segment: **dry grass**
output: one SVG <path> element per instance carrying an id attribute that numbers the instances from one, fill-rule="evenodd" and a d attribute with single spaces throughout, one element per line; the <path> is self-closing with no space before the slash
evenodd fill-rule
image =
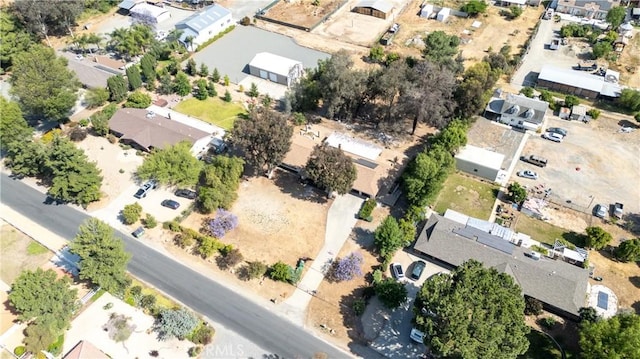
<path id="1" fill-rule="evenodd" d="M 342 2 L 342 0 L 324 0 L 319 2 L 318 6 L 312 5 L 312 1 L 294 1 L 290 2 L 286 1 L 281 1 L 276 5 L 267 11 L 266 17 L 309 28 L 319 22 L 322 17 L 338 8 Z"/>

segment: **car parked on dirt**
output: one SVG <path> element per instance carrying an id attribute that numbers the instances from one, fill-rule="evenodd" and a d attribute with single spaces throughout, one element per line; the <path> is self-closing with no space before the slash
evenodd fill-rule
<path id="1" fill-rule="evenodd" d="M 140 199 L 146 197 L 147 193 L 152 189 L 158 188 L 157 187 L 157 182 L 154 180 L 150 180 L 143 184 L 134 195 L 134 197 Z"/>
<path id="2" fill-rule="evenodd" d="M 543 134 L 542 137 L 548 140 L 559 143 L 562 142 L 564 137 L 557 133 L 547 132 Z"/>
<path id="3" fill-rule="evenodd" d="M 419 280 L 426 266 L 426 262 L 419 260 L 421 261 L 418 261 L 414 262 L 414 266 L 410 276 L 411 276 L 411 278 L 415 280 Z"/>
<path id="4" fill-rule="evenodd" d="M 538 175 L 536 172 L 529 170 L 525 170 L 517 172 L 517 175 L 520 177 L 536 180 L 538 179 Z"/>
<path id="5" fill-rule="evenodd" d="M 618 202 L 616 202 L 616 203 L 612 205 L 612 214 L 615 218 L 622 219 L 624 212 L 624 206 L 622 203 Z"/>
<path id="6" fill-rule="evenodd" d="M 405 277 L 404 274 L 401 264 L 397 263 L 392 263 L 391 266 L 391 271 L 394 277 L 399 280 L 404 278 Z"/>
<path id="7" fill-rule="evenodd" d="M 595 216 L 601 218 L 605 218 L 607 213 L 606 206 L 601 204 L 597 204 L 594 208 L 594 212 L 593 212 Z"/>
<path id="8" fill-rule="evenodd" d="M 145 232 L 144 228 L 141 226 L 140 225 L 133 233 L 132 231 L 132 235 L 136 238 L 141 238 L 142 236 Z"/>
<path id="9" fill-rule="evenodd" d="M 556 133 L 564 137 L 566 137 L 568 133 L 566 129 L 561 128 L 557 127 L 549 127 L 546 132 Z"/>
<path id="10" fill-rule="evenodd" d="M 521 156 L 521 160 L 535 165 L 539 167 L 545 167 L 549 161 L 546 159 L 538 156 L 532 155 L 528 156 Z"/>
<path id="11" fill-rule="evenodd" d="M 163 206 L 174 210 L 179 208 L 180 206 L 180 204 L 174 200 L 166 199 L 161 202 L 162 207 Z"/>
<path id="12" fill-rule="evenodd" d="M 196 198 L 197 197 L 197 193 L 194 191 L 187 189 L 179 189 L 174 192 L 175 196 L 184 198 L 192 200 Z"/>

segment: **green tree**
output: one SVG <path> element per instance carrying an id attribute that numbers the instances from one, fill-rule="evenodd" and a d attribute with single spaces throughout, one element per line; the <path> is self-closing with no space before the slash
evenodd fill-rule
<path id="1" fill-rule="evenodd" d="M 201 63 L 200 68 L 198 73 L 201 77 L 205 78 L 209 76 L 209 70 L 206 64 L 205 63 Z"/>
<path id="2" fill-rule="evenodd" d="M 109 120 L 117 110 L 117 106 L 114 104 L 109 104 L 100 111 L 94 114 L 90 118 L 92 126 L 95 133 L 101 136 L 106 136 L 109 132 Z"/>
<path id="3" fill-rule="evenodd" d="M 136 202 L 136 203 L 125 205 L 121 213 L 124 224 L 129 225 L 136 223 L 140 219 L 142 212 L 143 208 L 140 204 Z"/>
<path id="4" fill-rule="evenodd" d="M 533 98 L 534 94 L 534 92 L 533 88 L 526 86 L 528 87 L 523 87 L 520 91 L 520 93 L 529 98 Z"/>
<path id="5" fill-rule="evenodd" d="M 453 155 L 457 152 L 459 148 L 465 146 L 467 142 L 468 123 L 465 120 L 455 119 L 437 135 L 432 140 L 432 146 L 435 147 L 440 147 Z M 432 152 L 435 150 L 432 147 Z"/>
<path id="6" fill-rule="evenodd" d="M 197 206 L 200 211 L 204 213 L 210 213 L 220 208 L 229 209 L 231 205 L 237 198 L 237 189 L 239 185 L 240 179 L 244 171 L 244 161 L 238 157 L 214 156 L 205 167 L 202 173 L 198 194 Z"/>
<path id="7" fill-rule="evenodd" d="M 123 106 L 129 108 L 134 108 L 143 109 L 148 107 L 152 104 L 151 96 L 139 90 L 136 90 L 128 96 L 127 100 Z"/>
<path id="8" fill-rule="evenodd" d="M 37 320 L 28 324 L 27 328 L 25 330 L 25 337 L 24 341 L 26 350 L 35 353 L 39 353 L 44 350 L 47 350 L 51 344 L 53 344 L 61 331 L 54 328 L 52 323 L 53 321 L 49 315 L 47 317 Z"/>
<path id="9" fill-rule="evenodd" d="M 487 6 L 489 5 L 482 0 L 471 0 L 465 4 L 461 7 L 461 11 L 468 13 L 470 16 L 474 17 L 481 13 L 485 13 Z"/>
<path id="10" fill-rule="evenodd" d="M 145 228 L 150 228 L 148 229 L 155 228 L 157 225 L 157 221 L 154 216 L 148 213 L 147 213 L 144 220 L 144 224 Z"/>
<path id="11" fill-rule="evenodd" d="M 592 226 L 585 229 L 586 235 L 586 239 L 585 243 L 587 247 L 599 250 L 604 248 L 611 242 L 613 238 L 610 233 L 606 232 L 602 227 Z"/>
<path id="12" fill-rule="evenodd" d="M 443 146 L 435 146 L 427 152 L 421 152 L 417 156 L 409 165 L 403 176 L 403 185 L 407 198 L 412 205 L 423 207 L 433 200 L 441 188 L 444 181 L 452 170 L 454 165 L 454 159 L 450 152 L 443 148 Z"/>
<path id="13" fill-rule="evenodd" d="M 108 78 L 107 83 L 107 87 L 109 91 L 110 95 L 110 100 L 116 102 L 120 102 L 125 99 L 128 92 L 128 83 L 122 75 L 116 75 Z"/>
<path id="14" fill-rule="evenodd" d="M 215 82 L 213 83 L 218 83 L 220 80 L 220 74 L 217 68 L 214 68 L 211 74 L 211 81 Z"/>
<path id="15" fill-rule="evenodd" d="M 14 57 L 18 54 L 27 52 L 34 42 L 33 36 L 27 31 L 23 27 L 15 16 L 8 11 L 0 11 L 0 38 L 2 41 L 0 44 L 0 67 L 6 71 L 12 66 Z"/>
<path id="16" fill-rule="evenodd" d="M 248 93 L 248 94 L 251 98 L 255 98 L 259 96 L 259 91 L 257 85 L 253 82 L 252 81 L 250 89 Z"/>
<path id="17" fill-rule="evenodd" d="M 71 281 L 67 276 L 57 279 L 56 273 L 52 270 L 45 271 L 38 267 L 35 271 L 23 271 L 15 280 L 12 285 L 8 298 L 11 305 L 18 314 L 18 319 L 23 322 L 27 322 L 33 319 L 44 322 L 48 322 L 56 333 L 67 329 L 74 312 L 78 307 L 77 302 L 77 290 L 71 288 Z"/>
<path id="18" fill-rule="evenodd" d="M 323 144 L 315 147 L 305 167 L 306 176 L 313 181 L 316 185 L 330 193 L 334 191 L 341 195 L 345 194 L 350 191 L 357 176 L 357 170 L 350 157 L 340 149 Z"/>
<path id="19" fill-rule="evenodd" d="M 276 281 L 291 282 L 292 278 L 292 271 L 293 271 L 292 267 L 281 261 L 278 261 L 269 268 L 269 272 L 268 274 L 270 278 Z"/>
<path id="20" fill-rule="evenodd" d="M 511 19 L 515 19 L 521 16 L 523 12 L 523 8 L 517 5 L 513 5 L 509 7 L 509 18 Z"/>
<path id="21" fill-rule="evenodd" d="M 231 143 L 236 147 L 241 149 L 248 164 L 252 166 L 256 173 L 265 170 L 270 175 L 277 166 L 284 158 L 291 146 L 291 139 L 293 132 L 293 127 L 289 125 L 286 118 L 279 113 L 269 109 L 263 108 L 254 108 L 246 119 L 240 118 L 235 121 L 234 126 L 230 134 Z"/>
<path id="22" fill-rule="evenodd" d="M 217 96 L 217 92 L 215 86 L 216 83 L 212 80 L 209 80 L 208 84 L 207 85 L 207 89 L 208 95 L 209 97 L 213 97 Z"/>
<path id="23" fill-rule="evenodd" d="M 463 118 L 468 118 L 476 114 L 483 109 L 488 102 L 491 96 L 491 92 L 501 72 L 493 69 L 489 63 L 482 61 L 471 66 L 465 71 L 461 82 L 455 92 L 455 96 L 458 105 L 457 108 L 458 115 Z"/>
<path id="24" fill-rule="evenodd" d="M 640 261 L 640 238 L 636 238 L 634 239 L 626 240 L 621 242 L 616 248 L 614 253 L 616 258 L 624 262 Z"/>
<path id="25" fill-rule="evenodd" d="M 161 94 L 167 95 L 173 93 L 174 91 L 174 85 L 172 81 L 171 75 L 167 74 L 162 75 L 160 78 L 160 85 L 158 91 Z"/>
<path id="26" fill-rule="evenodd" d="M 224 86 L 228 87 L 230 83 L 230 79 L 228 75 L 225 75 L 223 79 L 224 85 Z"/>
<path id="27" fill-rule="evenodd" d="M 591 307 L 583 307 L 579 309 L 580 323 L 592 323 L 598 321 L 600 318 L 595 308 Z"/>
<path id="28" fill-rule="evenodd" d="M 604 41 L 600 41 L 593 45 L 592 50 L 593 57 L 596 59 L 605 57 L 606 56 L 613 51 L 613 48 L 611 43 Z"/>
<path id="29" fill-rule="evenodd" d="M 57 57 L 53 49 L 38 45 L 34 45 L 26 52 L 18 54 L 13 58 L 13 64 L 11 78 L 12 87 L 11 94 L 17 97 L 17 101 L 26 115 L 32 117 L 61 121 L 67 118 L 77 99 L 77 91 L 80 85 L 75 76 L 67 67 L 67 60 L 61 57 Z"/>
<path id="30" fill-rule="evenodd" d="M 527 198 L 527 193 L 525 188 L 521 186 L 518 182 L 513 182 L 508 186 L 508 190 L 509 198 L 512 202 L 519 203 L 523 201 Z"/>
<path id="31" fill-rule="evenodd" d="M 142 86 L 142 77 L 139 69 L 137 65 L 133 65 L 135 66 L 131 66 L 126 69 L 126 74 L 129 86 L 129 89 L 132 91 L 136 90 Z"/>
<path id="32" fill-rule="evenodd" d="M 611 26 L 613 30 L 617 30 L 618 28 L 623 22 L 626 16 L 626 7 L 622 6 L 617 6 L 610 9 L 607 13 L 606 20 Z"/>
<path id="33" fill-rule="evenodd" d="M 470 260 L 453 271 L 451 275 L 443 273 L 437 274 L 425 281 L 416 297 L 414 310 L 416 327 L 424 332 L 430 340 L 428 344 L 434 354 L 441 357 L 478 358 L 514 358 L 526 352 L 529 345 L 526 336 L 530 330 L 524 320 L 525 303 L 520 288 L 509 274 L 499 272 L 493 268 L 484 268 L 480 262 Z"/>
<path id="34" fill-rule="evenodd" d="M 153 179 L 157 180 L 160 184 L 175 186 L 192 186 L 196 184 L 202 167 L 202 162 L 198 160 L 191 153 L 191 143 L 184 141 L 177 144 L 161 149 L 154 149 L 150 155 L 146 157 L 142 165 L 137 170 L 137 176 L 144 180 Z"/>
<path id="35" fill-rule="evenodd" d="M 191 91 L 191 84 L 189 79 L 185 73 L 181 71 L 180 71 L 176 74 L 173 87 L 173 91 L 179 95 L 184 96 L 188 95 Z"/>
<path id="36" fill-rule="evenodd" d="M 29 176 L 31 177 L 39 175 L 44 165 L 45 159 L 47 155 L 47 150 L 45 146 L 42 142 L 28 141 L 22 143 L 14 142 L 6 144 L 15 144 L 7 147 L 6 163 L 11 170 L 13 174 L 20 176 Z"/>
<path id="37" fill-rule="evenodd" d="M 409 244 L 406 240 L 405 234 L 394 217 L 389 215 L 383 221 L 376 229 L 374 235 L 374 243 L 381 256 L 386 259 L 392 257 L 397 250 Z"/>
<path id="38" fill-rule="evenodd" d="M 85 100 L 87 104 L 88 108 L 93 109 L 91 108 L 96 108 L 101 106 L 108 101 L 110 94 L 108 88 L 93 88 L 88 90 L 85 96 Z"/>
<path id="39" fill-rule="evenodd" d="M 371 61 L 379 63 L 383 61 L 385 53 L 384 54 L 384 49 L 381 45 L 377 44 L 378 45 L 375 45 L 370 49 L 369 58 Z"/>
<path id="40" fill-rule="evenodd" d="M 184 339 L 195 330 L 199 323 L 198 318 L 191 312 L 184 308 L 180 308 L 178 309 L 166 309 L 161 311 L 155 324 L 154 329 L 158 334 L 158 339 L 162 341 L 175 337 L 182 341 Z"/>
<path id="41" fill-rule="evenodd" d="M 386 308 L 394 309 L 406 302 L 408 293 L 404 283 L 397 281 L 392 278 L 387 278 L 374 284 L 374 288 L 375 292 L 379 299 Z"/>
<path id="42" fill-rule="evenodd" d="M 33 134 L 33 129 L 28 125 L 23 116 L 19 106 L 16 102 L 9 101 L 0 95 L 0 149 L 4 151 L 10 149 L 14 149 L 22 146 L 26 142 L 30 142 Z"/>
<path id="43" fill-rule="evenodd" d="M 618 101 L 621 105 L 628 109 L 632 111 L 640 111 L 640 90 L 635 90 L 630 88 L 626 88 L 621 91 L 621 95 Z"/>
<path id="44" fill-rule="evenodd" d="M 424 40 L 425 45 L 425 49 L 422 51 L 425 58 L 435 63 L 442 64 L 446 63 L 449 60 L 458 52 L 459 38 L 454 35 L 449 35 L 443 31 L 433 31 L 426 36 Z"/>
<path id="45" fill-rule="evenodd" d="M 232 100 L 231 94 L 230 94 L 229 90 L 225 90 L 224 96 L 223 99 L 225 102 L 231 102 Z"/>
<path id="46" fill-rule="evenodd" d="M 567 95 L 564 100 L 564 102 L 565 106 L 570 107 L 576 106 L 576 105 L 580 104 L 580 102 L 578 98 L 576 96 L 572 95 Z"/>
<path id="47" fill-rule="evenodd" d="M 632 314 L 623 313 L 610 318 L 592 322 L 584 322 L 580 330 L 580 337 L 579 342 L 581 350 L 581 357 L 587 359 L 633 358 L 640 358 L 640 315 Z"/>
<path id="48" fill-rule="evenodd" d="M 187 74 L 190 76 L 196 76 L 198 71 L 196 62 L 195 61 L 193 58 L 190 58 L 187 62 L 185 70 L 186 74 Z"/>
<path id="49" fill-rule="evenodd" d="M 70 251 L 80 257 L 80 279 L 89 279 L 93 283 L 112 293 L 117 294 L 122 293 L 129 286 L 131 281 L 126 274 L 126 268 L 131 256 L 124 248 L 124 242 L 119 238 L 115 237 L 113 229 L 106 223 L 94 218 L 88 218 L 79 228 L 77 234 L 70 246 Z"/>
<path id="50" fill-rule="evenodd" d="M 195 84 L 197 88 L 197 90 L 194 96 L 199 100 L 204 101 L 202 100 L 206 100 L 209 96 L 209 94 L 207 86 L 207 81 L 204 79 L 199 79 L 195 81 Z"/>
<path id="51" fill-rule="evenodd" d="M 257 261 L 250 261 L 252 262 L 247 262 L 247 264 L 241 268 L 241 274 L 244 279 L 247 280 L 255 279 L 263 277 L 267 271 L 267 266 L 263 262 Z"/>
<path id="52" fill-rule="evenodd" d="M 140 65 L 142 76 L 145 82 L 150 83 L 155 82 L 156 78 L 156 69 L 157 61 L 154 55 L 150 53 L 147 53 L 141 58 Z"/>

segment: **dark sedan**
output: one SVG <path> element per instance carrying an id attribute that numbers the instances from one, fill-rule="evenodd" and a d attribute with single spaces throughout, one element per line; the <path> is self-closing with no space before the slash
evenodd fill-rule
<path id="1" fill-rule="evenodd" d="M 178 209 L 180 206 L 181 205 L 177 202 L 173 200 L 167 199 L 168 200 L 163 200 L 161 203 L 162 206 L 173 209 Z"/>
<path id="2" fill-rule="evenodd" d="M 184 198 L 192 200 L 196 198 L 197 197 L 197 193 L 194 191 L 187 189 L 179 189 L 174 192 L 175 196 Z"/>

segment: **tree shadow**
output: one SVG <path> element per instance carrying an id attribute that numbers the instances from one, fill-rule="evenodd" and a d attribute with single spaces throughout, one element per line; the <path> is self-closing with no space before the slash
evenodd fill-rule
<path id="1" fill-rule="evenodd" d="M 629 277 L 629 280 L 635 287 L 640 288 L 640 276 L 633 276 Z"/>
<path id="2" fill-rule="evenodd" d="M 355 227 L 351 234 L 351 239 L 363 249 L 365 250 L 372 251 L 374 250 L 374 232 L 370 230 L 359 227 Z"/>
<path id="3" fill-rule="evenodd" d="M 17 318 L 12 321 L 12 323 L 19 323 L 20 321 L 17 317 L 19 316 L 19 314 L 17 310 L 12 306 L 8 298 L 7 296 L 7 298 L 2 304 L 4 310 L 8 312 Z"/>
<path id="4" fill-rule="evenodd" d="M 637 236 L 639 236 L 640 234 L 640 213 L 628 213 L 623 216 L 624 221 L 623 228 L 628 231 Z"/>
<path id="5" fill-rule="evenodd" d="M 290 195 L 295 198 L 320 204 L 324 204 L 328 202 L 328 198 L 325 192 L 312 185 L 310 182 L 301 180 L 298 175 L 287 171 L 278 169 L 273 174 L 273 183 L 279 188 L 281 192 Z"/>
<path id="6" fill-rule="evenodd" d="M 585 240 L 585 235 L 572 231 L 568 232 L 566 232 L 562 234 L 562 238 L 578 247 L 584 247 L 586 241 Z"/>
<path id="7" fill-rule="evenodd" d="M 631 309 L 632 308 L 635 310 L 636 314 L 640 315 L 640 301 L 637 301 L 631 305 Z"/>
<path id="8" fill-rule="evenodd" d="M 640 128 L 640 124 L 639 126 L 638 123 L 629 121 L 630 120 L 623 119 L 618 122 L 618 125 L 622 127 L 630 127 L 635 129 Z"/>
<path id="9" fill-rule="evenodd" d="M 360 318 L 354 309 L 354 303 L 360 300 L 364 300 L 367 305 L 368 303 L 368 299 L 366 295 L 366 287 L 360 287 L 355 289 L 350 293 L 341 297 L 340 302 L 340 314 L 342 315 L 344 328 L 347 328 L 347 335 L 353 341 L 349 344 L 353 343 L 363 345 L 368 345 L 368 342 L 365 336 L 364 328 L 360 319 Z"/>

